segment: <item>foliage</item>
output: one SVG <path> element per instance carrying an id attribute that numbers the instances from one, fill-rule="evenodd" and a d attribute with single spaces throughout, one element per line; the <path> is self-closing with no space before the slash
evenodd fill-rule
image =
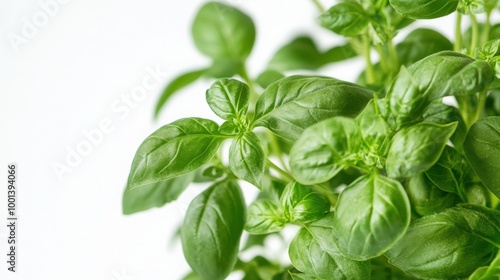
<path id="1" fill-rule="evenodd" d="M 245 64 L 252 50 L 256 34 L 254 23 L 248 15 L 236 8 L 222 3 L 210 2 L 203 5 L 194 19 L 192 33 L 196 49 L 212 60 L 212 65 L 185 73 L 172 80 L 159 98 L 155 111 L 156 118 L 173 94 L 201 77 L 216 79 L 205 95 L 207 103 L 220 121 L 197 118 L 181 119 L 161 127 L 144 140 L 134 157 L 123 199 L 123 214 L 131 214 L 161 206 L 176 199 L 192 183 L 211 183 L 190 203 L 180 234 L 185 257 L 193 271 L 185 279 L 223 280 L 233 271 L 242 271 L 247 279 L 498 279 L 500 272 L 500 122 L 500 42 L 497 25 L 490 23 L 491 15 L 498 11 L 498 0 L 376 0 L 340 1 L 327 10 L 314 0 L 321 13 L 317 20 L 323 28 L 345 37 L 344 44 L 320 50 L 311 35 L 299 36 L 280 48 L 257 77 L 250 78 Z M 291 266 L 259 256 L 246 260 L 238 253 L 254 246 L 264 246 L 267 237 L 279 234 L 290 223 L 300 228 L 288 247 Z M 318 75 L 289 75 L 289 71 L 311 70 L 320 71 L 323 66 L 343 61 L 356 56 L 363 57 L 367 65 L 355 83 Z M 457 23 L 453 42 L 433 29 L 414 29 L 400 41 L 396 35 L 402 28 L 409 29 L 415 20 L 438 18 L 455 13 Z M 247 206 L 241 190 L 243 180 L 259 189 L 260 195 Z M 470 18 L 470 28 L 465 32 L 461 29 L 463 16 Z M 246 244 L 239 249 L 244 230 L 250 234 Z M 443 102 L 444 97 L 456 100 L 457 107 Z M 222 153 L 225 141 L 231 142 L 227 153 Z M 477 21 L 476 14 L 484 14 L 484 22 Z M 372 50 L 379 59 L 375 64 Z"/>

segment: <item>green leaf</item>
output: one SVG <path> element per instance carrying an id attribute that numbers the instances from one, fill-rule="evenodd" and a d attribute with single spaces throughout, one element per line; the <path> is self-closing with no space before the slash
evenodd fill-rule
<path id="1" fill-rule="evenodd" d="M 234 79 L 220 79 L 214 83 L 206 93 L 206 99 L 209 106 L 215 114 L 225 120 L 238 119 L 247 113 L 250 94 L 250 89 L 246 84 Z"/>
<path id="2" fill-rule="evenodd" d="M 250 234 L 266 234 L 280 231 L 286 226 L 287 220 L 284 216 L 281 208 L 273 201 L 266 199 L 261 199 L 263 200 L 258 200 L 250 205 L 248 208 L 248 217 L 247 222 L 245 228 Z"/>
<path id="3" fill-rule="evenodd" d="M 213 179 L 217 179 L 222 177 L 223 175 L 224 177 L 224 171 L 223 167 L 219 166 L 210 166 L 203 170 L 202 175 L 205 177 Z"/>
<path id="4" fill-rule="evenodd" d="M 465 155 L 473 169 L 487 188 L 500 199 L 500 125 L 500 117 L 494 116 L 481 119 L 471 126 L 464 144 Z"/>
<path id="5" fill-rule="evenodd" d="M 273 70 L 280 72 L 303 69 L 316 70 L 329 63 L 342 61 L 352 57 L 355 57 L 357 54 L 351 45 L 347 44 L 340 46 L 333 47 L 325 52 L 320 51 L 311 37 L 307 36 L 299 36 L 283 46 L 276 52 L 269 62 L 267 68 Z"/>
<path id="6" fill-rule="evenodd" d="M 416 213 L 422 216 L 430 215 L 444 211 L 444 210 L 453 206 L 460 200 L 458 196 L 452 193 L 445 192 L 440 189 L 429 180 L 425 174 L 421 173 L 410 178 L 407 184 L 407 192 L 412 205 Z"/>
<path id="7" fill-rule="evenodd" d="M 411 18 L 420 19 L 430 19 L 442 17 L 452 13 L 456 10 L 459 2 L 459 0 L 435 0 L 431 1 L 427 0 L 390 0 L 389 2 L 396 11 L 401 14 L 407 16 Z"/>
<path id="8" fill-rule="evenodd" d="M 231 58 L 218 58 L 213 61 L 211 66 L 205 71 L 205 76 L 217 79 L 224 78 L 233 77 L 234 75 L 241 74 L 244 68 L 244 63 L 241 59 Z"/>
<path id="9" fill-rule="evenodd" d="M 386 135 L 390 134 L 390 130 L 389 126 L 386 121 L 381 115 L 378 111 L 377 105 L 375 101 L 371 100 L 362 112 L 355 119 L 359 134 L 363 143 L 368 150 L 374 154 L 385 155 L 389 146 L 389 139 Z"/>
<path id="10" fill-rule="evenodd" d="M 335 230 L 334 239 L 341 252 L 347 257 L 354 260 L 363 261 L 379 256 L 392 247 L 394 243 L 403 236 L 410 222 L 410 202 L 401 184 L 393 179 L 374 174 L 361 177 L 345 189 L 340 195 L 336 208 L 335 217 L 333 224 Z"/>
<path id="11" fill-rule="evenodd" d="M 246 59 L 252 50 L 255 39 L 255 27 L 250 17 L 234 7 L 220 3 L 210 2 L 202 6 L 195 18 L 192 27 L 192 33 L 194 42 L 199 51 L 215 60 L 222 59 L 231 59 L 242 60 Z"/>
<path id="12" fill-rule="evenodd" d="M 448 51 L 443 51 L 425 58 L 413 64 L 407 69 L 403 67 L 388 91 L 386 99 L 388 103 L 389 111 L 393 119 L 389 119 L 390 124 L 394 123 L 398 127 L 415 121 L 420 118 L 429 104 L 436 99 L 449 95 L 461 96 L 474 94 L 482 90 L 492 82 L 494 77 L 494 73 L 488 63 L 484 61 L 475 60 L 469 57 L 459 53 Z"/>
<path id="13" fill-rule="evenodd" d="M 410 127 L 406 127 L 397 132 L 394 136 L 387 156 L 386 163 L 387 174 L 391 177 L 410 177 L 419 173 L 427 170 L 437 162 L 448 140 L 455 130 L 457 125 L 457 122 L 444 125 L 440 125 L 431 123 L 419 123 Z"/>
<path id="14" fill-rule="evenodd" d="M 476 270 L 468 279 L 469 280 L 496 280 L 500 278 L 500 254 L 497 254 L 497 256 L 488 267 L 481 267 Z"/>
<path id="15" fill-rule="evenodd" d="M 414 30 L 403 39 L 400 43 L 396 45 L 396 51 L 398 58 L 398 62 L 403 65 L 408 66 L 428 56 L 438 52 L 453 49 L 453 45 L 450 40 L 435 30 L 423 28 L 419 28 Z"/>
<path id="16" fill-rule="evenodd" d="M 344 256 L 339 250 L 332 239 L 333 232 L 332 225 L 334 222 L 333 214 L 329 214 L 324 218 L 302 228 L 297 234 L 291 243 L 289 249 L 289 254 L 292 264 L 300 271 L 315 278 L 311 279 L 370 279 L 370 265 L 369 261 L 361 262 L 352 260 Z"/>
<path id="17" fill-rule="evenodd" d="M 123 214 L 127 215 L 147 210 L 156 207 L 161 207 L 167 203 L 176 200 L 193 180 L 196 173 L 192 172 L 191 173 L 160 182 L 145 185 L 141 187 L 124 191 L 122 205 Z"/>
<path id="18" fill-rule="evenodd" d="M 226 138 L 225 136 L 218 134 L 218 125 L 214 122 L 209 120 L 198 118 L 186 118 L 175 121 L 160 128 L 146 138 L 137 151 L 132 164 L 128 179 L 127 188 L 129 190 L 145 185 L 166 180 L 186 174 L 197 169 L 210 160 L 217 151 L 220 145 Z"/>
<path id="19" fill-rule="evenodd" d="M 475 60 L 463 54 L 450 51 L 443 51 L 427 57 L 413 64 L 408 69 L 416 80 L 419 87 L 419 92 L 425 96 L 429 100 L 433 100 L 444 96 L 451 95 L 457 96 L 474 94 L 484 89 L 493 81 L 494 75 L 493 71 L 486 61 Z"/>
<path id="20" fill-rule="evenodd" d="M 364 33 L 370 21 L 367 13 L 359 3 L 355 2 L 344 2 L 333 6 L 328 10 L 321 14 L 320 18 L 320 25 L 336 33 L 347 36 L 356 36 Z"/>
<path id="21" fill-rule="evenodd" d="M 184 255 L 188 263 L 191 267 L 202 279 L 211 280 L 222 280 L 231 272 L 237 260 L 240 238 L 244 227 L 246 216 L 246 210 L 245 203 L 240 189 L 237 183 L 233 181 L 224 181 L 215 184 L 203 192 L 194 199 L 189 206 L 181 230 L 181 238 Z"/>
<path id="22" fill-rule="evenodd" d="M 248 262 L 243 264 L 242 270 L 244 271 L 245 275 L 241 280 L 266 280 L 270 279 L 277 273 L 281 271 L 280 265 L 274 263 L 261 256 L 255 256 L 252 260 Z"/>
<path id="23" fill-rule="evenodd" d="M 346 160 L 347 156 L 353 154 L 357 146 L 355 141 L 357 138 L 355 121 L 351 119 L 343 117 L 335 117 L 320 122 L 306 129 L 294 145 L 290 153 L 290 164 L 291 172 L 295 179 L 299 182 L 306 185 L 311 185 L 327 181 L 333 177 L 348 163 Z"/>
<path id="24" fill-rule="evenodd" d="M 453 144 L 454 148 L 458 151 L 463 151 L 463 145 L 467 132 L 467 128 L 459 110 L 455 107 L 444 104 L 440 101 L 431 103 L 423 115 L 423 122 L 435 123 L 440 124 L 445 124 L 453 122 L 458 122 L 457 127 L 450 139 Z"/>
<path id="25" fill-rule="evenodd" d="M 248 132 L 236 138 L 231 145 L 229 153 L 229 165 L 232 172 L 240 179 L 247 181 L 261 189 L 262 187 L 262 181 L 264 174 L 265 161 L 266 157 L 260 139 L 252 132 Z"/>
<path id="26" fill-rule="evenodd" d="M 270 85 L 259 98 L 256 105 L 255 114 L 254 125 L 266 127 L 279 136 L 291 140 L 297 140 L 304 129 L 322 120 L 336 116 L 342 116 L 355 117 L 364 107 L 373 95 L 371 91 L 358 85 L 338 80 L 332 78 L 313 76 L 291 76 L 280 80 Z"/>
<path id="27" fill-rule="evenodd" d="M 198 276 L 195 272 L 191 272 L 189 273 L 182 278 L 182 280 L 201 280 L 200 276 Z"/>
<path id="28" fill-rule="evenodd" d="M 453 148 L 446 145 L 438 161 L 428 170 L 425 173 L 430 180 L 439 188 L 444 191 L 458 194 L 463 186 L 463 182 L 467 179 L 466 176 L 469 172 L 470 168 L 466 161 L 466 159 Z"/>
<path id="29" fill-rule="evenodd" d="M 371 272 L 371 280 L 402 280 L 417 279 L 405 273 L 398 268 L 388 263 L 388 262 L 385 256 L 380 256 L 382 257 L 375 258 L 371 260 L 372 271 Z"/>
<path id="30" fill-rule="evenodd" d="M 202 70 L 197 70 L 185 73 L 173 79 L 166 87 L 162 93 L 156 104 L 154 114 L 154 118 L 157 118 L 161 110 L 173 94 L 188 85 L 192 83 L 201 77 L 205 73 L 206 69 L 200 69 Z"/>
<path id="31" fill-rule="evenodd" d="M 267 68 L 280 72 L 292 70 L 303 69 L 315 70 L 319 68 L 323 65 L 323 54 L 318 49 L 312 38 L 307 36 L 301 36 L 296 38 L 295 38 L 290 42 L 280 48 L 274 55 L 269 62 Z"/>
<path id="32" fill-rule="evenodd" d="M 326 215 L 330 210 L 330 203 L 327 197 L 323 194 L 316 191 L 313 187 L 302 185 L 296 182 L 292 182 L 287 185 L 280 198 L 280 203 L 284 213 L 284 215 L 290 222 L 303 223 L 308 223 L 319 219 Z"/>
<path id="33" fill-rule="evenodd" d="M 496 253 L 497 249 L 491 244 L 497 244 L 500 239 L 500 212 L 480 206 L 468 204 L 462 204 L 437 214 L 423 217 L 413 222 L 405 235 L 387 254 L 390 262 L 413 276 L 425 279 L 456 279 L 468 277 L 478 266 L 486 265 Z"/>
<path id="34" fill-rule="evenodd" d="M 289 272 L 290 275 L 292 280 L 325 280 L 327 279 L 323 279 L 309 275 L 302 273 Z"/>
<path id="35" fill-rule="evenodd" d="M 267 70 L 263 72 L 256 78 L 256 83 L 260 86 L 265 89 L 266 88 L 271 84 L 284 77 L 285 76 L 281 73 L 277 71 L 273 70 Z"/>

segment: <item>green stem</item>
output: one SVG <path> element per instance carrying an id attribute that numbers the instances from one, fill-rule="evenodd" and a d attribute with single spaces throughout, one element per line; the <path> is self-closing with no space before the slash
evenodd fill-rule
<path id="1" fill-rule="evenodd" d="M 398 74 L 400 66 L 398 57 L 392 40 L 393 39 L 389 40 L 388 45 L 389 53 L 391 62 L 392 70 L 391 80 Z"/>
<path id="2" fill-rule="evenodd" d="M 481 116 L 484 109 L 485 104 L 487 97 L 487 91 L 486 89 L 480 92 L 479 93 L 477 107 L 475 112 L 474 117 L 471 122 L 471 125 L 481 118 Z"/>
<path id="3" fill-rule="evenodd" d="M 292 176 L 290 175 L 285 171 L 268 159 L 266 159 L 266 161 L 269 166 L 270 167 L 276 171 L 282 176 L 285 178 L 291 180 L 289 181 L 293 181 L 294 180 Z"/>
<path id="4" fill-rule="evenodd" d="M 469 53 L 469 56 L 473 56 L 478 42 L 478 24 L 476 16 L 472 13 L 470 13 L 470 17 L 472 26 L 472 35 Z"/>
<path id="5" fill-rule="evenodd" d="M 454 51 L 459 52 L 461 51 L 462 47 L 462 38 L 461 23 L 462 15 L 459 13 L 457 13 L 455 29 L 455 38 Z"/>
<path id="6" fill-rule="evenodd" d="M 382 44 L 377 44 L 376 47 L 377 53 L 379 54 L 380 60 L 379 59 L 381 67 L 384 72 L 388 72 L 389 71 L 389 67 L 387 63 L 387 56 L 384 49 Z"/>
<path id="7" fill-rule="evenodd" d="M 371 43 L 369 39 L 368 35 L 365 35 L 363 39 L 364 43 L 364 56 L 366 64 L 366 80 L 367 84 L 373 84 L 375 81 L 374 70 L 373 65 L 371 59 L 371 53 L 370 55 L 371 49 Z"/>
<path id="8" fill-rule="evenodd" d="M 259 95 L 258 94 L 255 88 L 253 80 L 251 79 L 250 78 L 247 71 L 247 67 L 244 65 L 239 73 L 241 77 L 245 82 L 248 86 L 250 90 L 251 94 L 252 97 L 256 99 L 257 99 Z"/>
<path id="9" fill-rule="evenodd" d="M 491 12 L 487 12 L 485 21 L 484 26 L 481 37 L 481 45 L 489 40 L 489 35 L 491 23 L 490 22 Z"/>
<path id="10" fill-rule="evenodd" d="M 281 150 L 278 145 L 276 136 L 271 132 L 270 131 L 266 131 L 267 137 L 270 141 L 271 149 L 272 151 L 276 156 L 285 170 L 286 171 L 288 171 L 287 166 L 282 156 Z"/>
<path id="11" fill-rule="evenodd" d="M 315 189 L 317 191 L 325 195 L 328 199 L 331 205 L 331 206 L 335 206 L 337 202 L 338 198 L 338 196 L 331 192 L 329 188 L 322 184 L 317 184 L 313 186 Z"/>
<path id="12" fill-rule="evenodd" d="M 326 10 L 320 2 L 319 0 L 312 0 L 314 4 L 321 13 L 325 12 Z"/>

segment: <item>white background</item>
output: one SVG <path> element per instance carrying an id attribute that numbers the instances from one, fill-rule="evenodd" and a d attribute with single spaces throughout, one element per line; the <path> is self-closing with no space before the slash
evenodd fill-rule
<path id="1" fill-rule="evenodd" d="M 217 119 L 204 102 L 204 93 L 211 81 L 202 81 L 176 95 L 165 109 L 157 123 L 152 121 L 153 108 L 162 88 L 175 75 L 183 71 L 208 65 L 209 61 L 194 49 L 189 32 L 191 21 L 198 8 L 205 1 L 125 0 L 73 0 L 59 7 L 49 21 L 16 49 L 8 38 L 14 33 L 20 36 L 26 19 L 30 21 L 43 10 L 38 1 L 18 0 L 0 0 L 0 175 L 0 180 L 6 181 L 7 162 L 18 162 L 18 217 L 18 270 L 16 274 L 6 272 L 6 243 L 7 229 L 4 225 L 6 214 L 6 182 L 0 182 L 0 279 L 96 279 L 115 280 L 180 279 L 189 269 L 183 258 L 179 240 L 170 242 L 191 199 L 203 189 L 196 187 L 189 188 L 178 201 L 161 208 L 130 216 L 121 215 L 121 197 L 134 153 L 143 139 L 161 125 L 182 117 L 195 116 Z M 309 0 L 227 0 L 251 15 L 256 23 L 258 37 L 249 64 L 251 76 L 258 74 L 277 47 L 301 33 L 313 32 L 323 48 L 339 43 L 342 39 L 315 26 L 316 9 Z M 74 149 L 86 138 L 81 131 L 97 129 L 101 120 L 110 119 L 114 126 L 81 162 L 59 180 L 53 168 L 55 162 L 66 164 L 68 149 Z M 148 68 L 161 68 L 167 77 L 160 78 L 160 84 L 125 115 L 111 108 L 125 96 L 129 96 L 134 87 L 140 86 Z M 357 59 L 323 69 L 322 73 L 351 81 L 357 76 L 361 62 Z M 445 34 L 452 35 L 453 17 L 422 24 L 443 29 Z M 255 193 L 251 186 L 246 185 L 247 202 Z"/>

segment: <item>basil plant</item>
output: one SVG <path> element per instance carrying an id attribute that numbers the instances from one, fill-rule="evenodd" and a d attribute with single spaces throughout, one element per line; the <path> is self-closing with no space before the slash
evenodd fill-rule
<path id="1" fill-rule="evenodd" d="M 123 214 L 131 214 L 162 206 L 178 198 L 187 187 L 201 183 L 210 186 L 198 194 L 190 204 L 179 232 L 185 259 L 193 271 L 185 279 L 221 280 L 237 270 L 246 280 L 320 279 L 500 279 L 500 91 L 500 23 L 491 22 L 499 13 L 499 0 L 354 0 L 336 2 L 332 7 L 323 7 L 319 1 L 311 1 L 318 9 L 317 23 L 334 34 L 344 36 L 344 43 L 323 49 L 317 46 L 312 35 L 300 35 L 278 49 L 258 76 L 249 76 L 246 65 L 256 37 L 255 25 L 247 14 L 225 3 L 207 2 L 200 8 L 192 24 L 194 46 L 212 62 L 174 78 L 159 97 L 154 113 L 155 119 L 175 93 L 198 79 L 213 80 L 204 97 L 214 114 L 214 120 L 195 117 L 181 119 L 164 125 L 147 137 L 139 147 L 133 159 L 123 198 Z M 321 72 L 321 68 L 358 56 L 364 59 L 365 67 L 356 81 L 345 81 L 322 75 L 289 75 L 291 71 Z M 290 263 L 284 263 L 265 255 L 251 254 L 249 249 L 265 245 L 269 236 L 280 237 L 285 227 L 298 229 L 294 239 L 286 244 Z M 432 29 L 416 28 L 415 21 L 449 16 L 456 17 L 455 37 L 449 38 Z M 261 192 L 252 203 L 242 194 L 243 180 Z"/>

